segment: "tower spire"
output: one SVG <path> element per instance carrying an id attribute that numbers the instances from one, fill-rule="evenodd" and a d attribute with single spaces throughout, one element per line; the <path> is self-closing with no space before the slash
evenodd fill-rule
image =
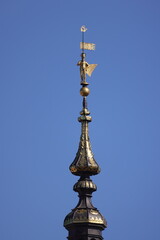
<path id="1" fill-rule="evenodd" d="M 64 227 L 69 231 L 68 240 L 101 240 L 103 239 L 101 231 L 105 229 L 107 225 L 106 221 L 97 208 L 94 207 L 91 201 L 92 193 L 97 190 L 97 188 L 90 178 L 90 176 L 98 174 L 100 172 L 100 168 L 94 157 L 91 147 L 88 129 L 88 125 L 92 120 L 90 113 L 87 106 L 87 96 L 89 95 L 90 91 L 88 87 L 89 83 L 87 83 L 86 78 L 86 74 L 90 76 L 97 64 L 88 64 L 85 60 L 86 54 L 84 53 L 84 49 L 91 50 L 95 50 L 95 44 L 89 43 L 84 43 L 83 40 L 80 46 L 82 49 L 81 59 L 77 64 L 80 68 L 81 86 L 80 93 L 83 98 L 82 105 L 82 109 L 80 113 L 78 120 L 81 124 L 81 135 L 78 150 L 76 156 L 74 160 L 71 164 L 69 168 L 72 174 L 80 177 L 80 178 L 73 188 L 74 191 L 79 193 L 79 201 L 77 205 L 65 218 L 64 223 Z M 82 35 L 87 30 L 85 26 L 81 27 Z"/>

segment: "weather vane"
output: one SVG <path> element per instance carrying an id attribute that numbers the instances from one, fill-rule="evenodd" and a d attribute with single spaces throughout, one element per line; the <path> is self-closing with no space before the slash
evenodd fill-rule
<path id="1" fill-rule="evenodd" d="M 80 42 L 80 49 L 82 49 L 81 58 L 81 59 L 77 64 L 79 67 L 80 65 L 80 73 L 81 81 L 81 85 L 88 85 L 88 83 L 86 81 L 86 73 L 89 76 L 91 76 L 92 73 L 97 65 L 98 64 L 88 64 L 85 60 L 86 55 L 84 51 L 85 50 L 95 50 L 95 44 L 93 43 L 85 43 L 84 40 L 84 34 L 87 30 L 87 28 L 83 25 L 80 30 L 81 30 L 82 34 L 82 42 Z"/>

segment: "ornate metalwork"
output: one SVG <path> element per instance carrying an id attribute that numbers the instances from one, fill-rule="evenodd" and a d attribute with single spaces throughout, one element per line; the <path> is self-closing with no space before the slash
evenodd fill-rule
<path id="1" fill-rule="evenodd" d="M 96 162 L 92 151 L 89 137 L 88 132 L 88 119 L 87 121 L 85 117 L 81 118 L 78 120 L 82 121 L 82 130 L 78 151 L 76 155 L 75 159 L 71 165 L 70 166 L 70 170 L 74 175 L 78 175 L 80 176 L 85 173 L 88 173 L 88 175 L 95 175 L 99 173 L 100 172 L 100 168 Z M 85 120 L 82 120 L 83 119 Z"/>
<path id="2" fill-rule="evenodd" d="M 64 222 L 64 226 L 67 227 L 67 225 L 73 224 L 76 223 L 91 223 L 103 225 L 103 228 L 105 228 L 107 223 L 103 216 L 100 214 L 98 210 L 94 209 L 75 209 L 77 210 L 68 215 L 67 216 Z"/>
<path id="3" fill-rule="evenodd" d="M 80 75 L 81 81 L 82 83 L 86 82 L 86 73 L 89 76 L 91 76 L 93 71 L 94 71 L 95 67 L 96 69 L 97 64 L 87 64 L 89 63 L 85 61 L 86 54 L 84 53 L 82 53 L 81 55 L 81 59 L 82 60 L 78 61 L 77 66 L 80 66 Z M 86 45 L 86 44 L 87 43 L 81 43 L 81 47 L 84 51 L 84 49 L 93 50 L 95 49 L 91 49 L 95 47 L 96 46 L 92 46 L 91 44 Z M 85 44 L 85 48 L 84 45 L 84 44 Z"/>
<path id="4" fill-rule="evenodd" d="M 102 230 L 107 227 L 107 222 L 98 210 L 98 209 L 93 206 L 91 201 L 92 193 L 97 190 L 97 188 L 90 178 L 90 176 L 98 174 L 100 172 L 100 168 L 95 159 L 92 151 L 91 146 L 89 135 L 88 125 L 92 120 L 90 113 L 87 106 L 87 96 L 89 95 L 90 91 L 88 87 L 88 83 L 86 81 L 86 74 L 90 75 L 93 71 L 97 64 L 89 65 L 85 60 L 84 46 L 81 55 L 82 58 L 77 65 L 80 66 L 80 72 L 81 82 L 82 88 L 80 89 L 80 93 L 83 98 L 82 109 L 80 113 L 81 116 L 77 119 L 81 124 L 81 133 L 78 151 L 74 160 L 70 166 L 71 173 L 80 177 L 79 181 L 73 186 L 73 190 L 79 194 L 79 201 L 77 205 L 65 218 L 64 223 L 64 227 L 69 231 L 68 240 L 89 240 L 93 239 L 98 240 L 103 240 L 101 233 Z M 82 33 L 82 42 L 84 42 L 84 33 L 87 29 L 83 25 L 81 29 Z"/>

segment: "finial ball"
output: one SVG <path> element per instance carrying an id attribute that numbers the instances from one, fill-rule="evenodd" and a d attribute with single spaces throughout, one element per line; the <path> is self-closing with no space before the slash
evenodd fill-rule
<path id="1" fill-rule="evenodd" d="M 81 96 L 85 96 L 84 97 L 89 95 L 90 91 L 88 87 L 82 87 L 80 90 L 80 91 Z"/>

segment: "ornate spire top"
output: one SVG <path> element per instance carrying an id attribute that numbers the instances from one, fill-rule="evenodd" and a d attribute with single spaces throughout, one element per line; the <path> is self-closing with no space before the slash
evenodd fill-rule
<path id="1" fill-rule="evenodd" d="M 95 159 L 92 151 L 89 136 L 88 129 L 88 125 L 92 120 L 90 113 L 87 106 L 87 96 L 89 95 L 90 91 L 88 87 L 89 83 L 87 83 L 86 79 L 86 75 L 92 76 L 91 75 L 97 64 L 88 64 L 85 59 L 86 55 L 84 51 L 85 49 L 90 50 L 95 50 L 95 44 L 91 43 L 84 43 L 84 34 L 87 29 L 85 26 L 81 26 L 82 38 L 82 42 L 80 43 L 80 47 L 82 50 L 81 56 L 81 60 L 77 64 L 80 68 L 80 75 L 81 81 L 80 83 L 82 86 L 80 90 L 80 94 L 83 98 L 82 105 L 82 109 L 78 118 L 78 120 L 81 124 L 81 134 L 79 146 L 76 156 L 69 168 L 72 174 L 79 176 L 80 178 L 73 188 L 74 191 L 79 193 L 79 201 L 77 205 L 65 218 L 64 223 L 64 227 L 69 231 L 68 240 L 103 240 L 101 232 L 107 225 L 106 221 L 99 211 L 92 204 L 91 200 L 92 194 L 97 188 L 90 178 L 90 176 L 98 174 L 100 172 L 100 168 Z"/>
<path id="2" fill-rule="evenodd" d="M 88 133 L 88 123 L 92 120 L 91 116 L 89 116 L 90 113 L 87 107 L 87 97 L 90 93 L 90 89 L 86 86 L 90 84 L 86 82 L 86 75 L 87 73 L 90 77 L 97 64 L 88 64 L 85 60 L 86 55 L 84 52 L 85 49 L 90 50 L 94 50 L 95 48 L 95 44 L 91 43 L 85 43 L 84 40 L 84 33 L 86 32 L 87 28 L 84 26 L 81 27 L 82 37 L 82 41 L 80 45 L 82 49 L 81 59 L 77 64 L 80 68 L 80 75 L 82 88 L 80 89 L 80 93 L 83 98 L 82 109 L 80 113 L 81 116 L 77 120 L 82 123 L 81 132 L 81 136 L 78 151 L 75 158 L 73 162 L 70 166 L 70 170 L 74 175 L 78 175 L 80 176 L 84 174 L 88 174 L 89 176 L 98 174 L 100 172 L 100 168 L 96 162 L 92 153 L 90 141 Z"/>

